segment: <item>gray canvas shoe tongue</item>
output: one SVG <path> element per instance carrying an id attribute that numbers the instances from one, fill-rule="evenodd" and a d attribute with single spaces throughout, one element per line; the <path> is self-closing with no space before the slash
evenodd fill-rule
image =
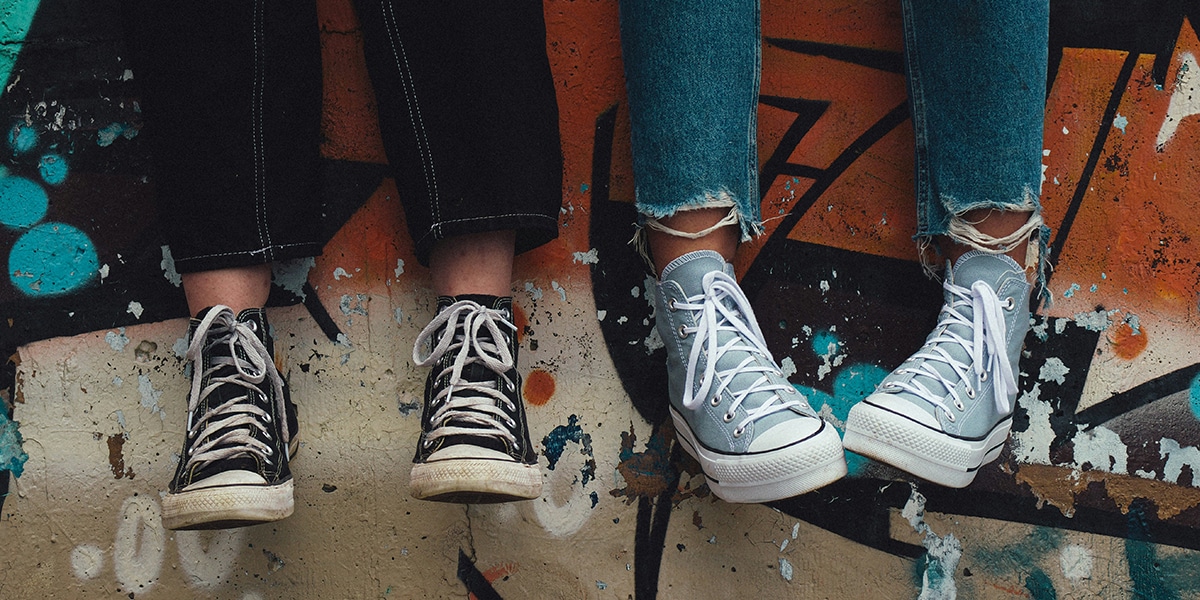
<path id="1" fill-rule="evenodd" d="M 1023 277 L 1023 269 L 1010 257 L 1002 254 L 998 255 L 973 250 L 961 256 L 947 273 L 951 283 L 969 289 L 976 281 L 983 281 L 995 290 L 1006 277 L 1014 275 Z"/>

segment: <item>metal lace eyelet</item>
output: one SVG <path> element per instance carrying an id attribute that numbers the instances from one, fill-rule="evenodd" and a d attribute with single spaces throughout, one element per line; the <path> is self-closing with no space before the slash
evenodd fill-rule
<path id="1" fill-rule="evenodd" d="M 264 415 L 264 420 L 267 424 L 272 423 L 273 419 L 269 413 Z"/>
<path id="2" fill-rule="evenodd" d="M 251 320 L 246 322 L 246 326 L 253 332 L 257 332 L 258 330 L 258 326 L 256 321 Z"/>
<path id="3" fill-rule="evenodd" d="M 985 371 L 981 373 L 980 378 L 980 382 L 985 382 L 987 381 L 989 377 L 988 372 Z"/>
<path id="4" fill-rule="evenodd" d="M 685 331 L 685 327 L 686 326 L 682 325 L 678 328 L 678 334 L 681 339 L 686 339 L 687 335 Z"/>
<path id="5" fill-rule="evenodd" d="M 1004 309 L 1010 311 L 1015 308 L 1015 299 L 1012 297 L 1008 297 L 1003 305 L 1002 305 Z"/>
<path id="6" fill-rule="evenodd" d="M 273 448 L 267 447 L 265 451 L 265 455 L 267 456 L 271 456 L 274 454 L 274 450 L 272 449 Z"/>
<path id="7" fill-rule="evenodd" d="M 515 428 L 516 424 L 515 420 L 506 417 L 505 421 L 508 427 L 511 428 Z"/>
<path id="8" fill-rule="evenodd" d="M 677 310 L 676 301 L 676 299 L 672 298 L 668 303 L 668 309 L 673 312 Z"/>
<path id="9" fill-rule="evenodd" d="M 951 413 L 947 412 L 943 414 L 945 414 L 950 422 L 954 422 L 956 421 L 956 417 Z"/>
<path id="10" fill-rule="evenodd" d="M 744 434 L 745 430 L 745 428 L 743 427 L 739 427 L 735 429 L 733 433 L 733 437 L 737 438 Z"/>
<path id="11" fill-rule="evenodd" d="M 727 423 L 731 422 L 735 417 L 735 413 L 725 413 L 723 417 L 724 422 Z"/>
<path id="12" fill-rule="evenodd" d="M 710 401 L 711 406 L 715 406 L 713 407 L 719 406 L 720 402 L 720 397 L 718 396 L 713 396 Z"/>
<path id="13" fill-rule="evenodd" d="M 965 409 L 965 405 L 960 401 L 956 399 L 954 403 L 955 408 L 956 408 L 961 411 Z"/>
<path id="14" fill-rule="evenodd" d="M 973 399 L 977 396 L 973 388 L 968 387 L 966 392 L 969 398 Z"/>
<path id="15" fill-rule="evenodd" d="M 796 389 L 793 387 L 789 386 L 786 388 L 786 392 L 790 394 L 794 394 L 798 393 Z"/>

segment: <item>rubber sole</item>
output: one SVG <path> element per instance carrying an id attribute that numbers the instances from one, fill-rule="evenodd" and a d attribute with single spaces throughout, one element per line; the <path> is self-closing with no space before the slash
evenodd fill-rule
<path id="1" fill-rule="evenodd" d="M 542 479 L 539 467 L 510 461 L 483 459 L 455 458 L 414 464 L 410 477 L 409 491 L 413 498 L 432 501 L 473 504 L 506 502 L 536 499 L 541 495 Z"/>
<path id="2" fill-rule="evenodd" d="M 1001 421 L 982 440 L 965 440 L 930 428 L 904 416 L 869 403 L 869 399 L 852 406 L 847 421 L 843 443 L 846 449 L 890 465 L 934 483 L 953 488 L 964 488 L 973 481 L 980 467 L 998 458 L 1011 428 L 1011 418 Z"/>
<path id="3" fill-rule="evenodd" d="M 225 529 L 281 520 L 291 515 L 294 509 L 293 490 L 293 481 L 289 480 L 274 486 L 248 485 L 236 485 L 207 488 L 168 494 L 162 500 L 162 523 L 165 528 L 173 530 L 202 529 Z"/>
<path id="4" fill-rule="evenodd" d="M 804 494 L 834 482 L 846 475 L 847 468 L 840 439 L 833 427 L 825 423 L 814 434 L 779 449 L 751 454 L 722 454 L 706 448 L 698 443 L 683 418 L 672 408 L 671 413 L 682 448 L 700 463 L 710 488 L 717 497 L 732 503 L 753 503 L 768 502 Z"/>

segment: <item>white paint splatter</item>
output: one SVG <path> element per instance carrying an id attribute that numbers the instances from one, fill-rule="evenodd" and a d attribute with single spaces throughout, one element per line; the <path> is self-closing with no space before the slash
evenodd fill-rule
<path id="1" fill-rule="evenodd" d="M 564 302 L 566 301 L 566 291 L 556 280 L 552 280 L 551 285 L 552 289 L 560 295 L 560 299 Z"/>
<path id="2" fill-rule="evenodd" d="M 643 341 L 647 355 L 651 354 L 657 349 L 665 347 L 664 342 L 656 327 L 650 329 L 650 333 Z"/>
<path id="3" fill-rule="evenodd" d="M 179 358 L 184 358 L 186 354 L 189 345 L 186 337 L 179 337 L 172 346 L 172 352 Z"/>
<path id="4" fill-rule="evenodd" d="M 1070 323 L 1070 319 L 1061 318 L 1055 319 L 1055 334 L 1062 334 L 1065 330 L 1066 326 Z"/>
<path id="5" fill-rule="evenodd" d="M 404 261 L 401 259 L 397 259 L 397 265 L 394 271 L 394 277 L 399 278 L 404 272 Z"/>
<path id="6" fill-rule="evenodd" d="M 607 310 L 597 310 L 597 320 L 602 322 L 605 318 L 607 314 Z"/>
<path id="7" fill-rule="evenodd" d="M 1065 377 L 1070 371 L 1059 357 L 1049 357 L 1042 366 L 1037 379 L 1048 382 L 1052 381 L 1060 385 L 1065 384 Z"/>
<path id="8" fill-rule="evenodd" d="M 398 324 L 403 325 L 404 323 L 404 313 L 400 307 L 396 307 L 393 312 L 394 319 Z"/>
<path id="9" fill-rule="evenodd" d="M 1065 547 L 1060 554 L 1060 565 L 1064 576 L 1070 581 L 1075 583 L 1091 577 L 1093 566 L 1093 559 L 1090 549 L 1079 545 L 1073 544 Z"/>
<path id="10" fill-rule="evenodd" d="M 598 251 L 595 247 L 586 252 L 573 252 L 573 262 L 584 264 L 598 264 Z"/>
<path id="11" fill-rule="evenodd" d="M 539 301 L 543 296 L 543 290 L 539 287 L 535 287 L 532 282 L 526 282 L 524 287 L 525 291 L 531 295 L 531 300 L 535 302 Z"/>
<path id="12" fill-rule="evenodd" d="M 366 316 L 368 314 L 364 304 L 368 299 L 366 295 L 362 294 L 355 294 L 353 295 L 345 294 L 341 296 L 339 303 L 339 309 L 345 315 L 350 315 L 354 314 Z"/>
<path id="13" fill-rule="evenodd" d="M 1063 297 L 1068 298 L 1072 297 L 1082 288 L 1078 283 L 1072 283 L 1067 290 L 1063 292 Z"/>
<path id="14" fill-rule="evenodd" d="M 71 564 L 76 577 L 83 580 L 93 579 L 99 575 L 103 569 L 104 565 L 104 553 L 99 547 L 89 544 L 85 544 L 75 547 L 71 554 Z"/>
<path id="15" fill-rule="evenodd" d="M 1016 402 L 1027 412 L 1029 423 L 1024 431 L 1012 433 L 1012 450 L 1017 463 L 1050 465 L 1050 445 L 1055 436 L 1050 420 L 1051 409 L 1050 404 L 1040 399 L 1040 383 L 1035 382 L 1032 389 L 1021 394 Z"/>
<path id="16" fill-rule="evenodd" d="M 793 525 L 793 526 L 791 534 L 791 538 L 795 540 L 798 536 L 800 527 L 800 525 L 798 522 Z"/>
<path id="17" fill-rule="evenodd" d="M 143 306 L 139 302 L 135 301 L 130 301 L 127 308 L 127 312 L 135 316 L 139 320 L 144 311 Z"/>
<path id="18" fill-rule="evenodd" d="M 797 366 L 791 357 L 784 357 L 780 362 L 780 368 L 784 377 L 789 378 L 798 372 Z"/>
<path id="19" fill-rule="evenodd" d="M 105 340 L 115 352 L 122 352 L 126 346 L 130 343 L 130 339 L 125 334 L 125 327 L 120 327 L 117 332 L 110 331 L 105 333 Z"/>
<path id="20" fill-rule="evenodd" d="M 1031 316 L 1030 321 L 1031 330 L 1037 338 L 1039 340 L 1045 342 L 1048 338 L 1048 321 L 1043 316 L 1043 320 L 1040 324 L 1036 322 L 1035 318 Z"/>
<path id="21" fill-rule="evenodd" d="M 1091 331 L 1100 332 L 1108 329 L 1112 324 L 1111 315 L 1116 313 L 1116 310 L 1110 311 L 1098 310 L 1094 312 L 1085 312 L 1077 313 L 1074 317 L 1075 323 L 1080 326 Z"/>
<path id="22" fill-rule="evenodd" d="M 210 531 L 179 531 L 174 534 L 179 553 L 180 565 L 187 576 L 187 580 L 192 586 L 207 589 L 216 588 L 228 582 L 236 560 L 242 548 L 246 547 L 246 529 L 226 529 Z"/>
<path id="23" fill-rule="evenodd" d="M 641 288 L 636 286 L 630 290 L 632 291 L 630 292 L 632 297 L 637 298 L 641 296 Z"/>
<path id="24" fill-rule="evenodd" d="M 138 390 L 141 398 L 140 404 L 155 414 L 159 415 L 161 419 L 165 420 L 165 415 L 159 404 L 159 400 L 164 392 L 154 389 L 148 376 L 143 374 L 138 374 Z"/>
<path id="25" fill-rule="evenodd" d="M 822 293 L 826 293 L 830 291 L 830 285 L 829 281 L 825 280 L 821 280 L 819 283 L 819 287 Z"/>
<path id="26" fill-rule="evenodd" d="M 98 269 L 98 272 L 101 280 L 105 279 L 109 275 L 110 269 L 109 265 L 107 263 L 103 265 Z"/>
<path id="27" fill-rule="evenodd" d="M 166 244 L 161 246 L 162 259 L 160 265 L 164 272 L 164 277 L 172 284 L 176 287 L 180 287 L 182 283 L 181 275 L 177 272 L 174 261 L 169 248 Z"/>
<path id="28" fill-rule="evenodd" d="M 316 263 L 313 257 L 306 258 L 272 262 L 272 277 L 274 283 L 295 296 L 303 299 L 307 298 L 303 288 L 308 280 L 309 273 Z"/>
<path id="29" fill-rule="evenodd" d="M 1183 466 L 1187 465 L 1193 473 L 1191 486 L 1200 487 L 1200 463 L 1200 451 L 1195 447 L 1181 447 L 1177 441 L 1169 438 L 1161 438 L 1160 443 L 1160 457 L 1166 459 L 1163 472 L 1165 480 L 1179 484 Z"/>
<path id="30" fill-rule="evenodd" d="M 1166 117 L 1157 136 L 1156 145 L 1158 151 L 1162 152 L 1167 144 L 1174 136 L 1180 123 L 1184 118 L 1200 114 L 1200 78 L 1195 77 L 1200 68 L 1194 55 L 1190 52 L 1184 52 L 1181 57 L 1181 63 L 1177 71 L 1173 90 Z"/>
<path id="31" fill-rule="evenodd" d="M 627 316 L 622 316 L 617 319 L 617 323 L 619 324 L 623 324 L 629 321 Z"/>
<path id="32" fill-rule="evenodd" d="M 156 502 L 142 496 L 127 498 L 120 510 L 117 531 L 113 546 L 113 557 L 114 569 L 117 580 L 124 589 L 137 593 L 145 593 L 157 582 L 164 559 L 166 537 L 161 522 L 160 510 Z"/>
<path id="33" fill-rule="evenodd" d="M 792 581 L 794 570 L 790 562 L 785 558 L 779 557 L 779 567 L 780 575 L 787 581 Z"/>
<path id="34" fill-rule="evenodd" d="M 1075 464 L 1080 468 L 1085 464 L 1090 464 L 1093 470 L 1121 474 L 1127 474 L 1127 449 L 1117 433 L 1103 427 L 1097 427 L 1089 431 L 1083 431 L 1083 426 L 1079 425 L 1080 430 L 1074 438 L 1074 452 Z"/>
<path id="35" fill-rule="evenodd" d="M 337 267 L 333 272 L 333 276 L 335 281 L 339 281 L 343 277 L 348 278 L 352 278 L 352 274 L 348 273 L 343 267 Z"/>
<path id="36" fill-rule="evenodd" d="M 1120 114 L 1121 113 L 1116 113 L 1113 123 L 1113 127 L 1121 130 L 1122 134 L 1126 134 L 1126 128 L 1128 125 L 1129 121 L 1127 117 Z"/>
<path id="37" fill-rule="evenodd" d="M 951 532 L 942 537 L 937 536 L 924 520 L 925 498 L 913 485 L 910 496 L 900 514 L 907 520 L 917 533 L 923 536 L 922 544 L 926 549 L 925 567 L 922 577 L 922 589 L 917 600 L 956 600 L 957 590 L 954 575 L 962 555 L 962 544 Z"/>
<path id="38" fill-rule="evenodd" d="M 1069 133 L 1069 132 L 1068 128 L 1064 126 L 1062 129 L 1062 134 L 1064 135 L 1068 135 Z"/>
<path id="39" fill-rule="evenodd" d="M 782 552 L 786 549 L 789 544 L 790 540 L 786 538 L 781 542 L 780 547 L 780 552 Z"/>

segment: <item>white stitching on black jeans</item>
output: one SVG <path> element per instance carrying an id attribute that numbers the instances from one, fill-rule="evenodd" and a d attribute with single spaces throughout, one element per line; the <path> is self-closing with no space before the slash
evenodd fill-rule
<path id="1" fill-rule="evenodd" d="M 424 126 L 413 80 L 402 41 L 399 37 L 393 7 L 387 0 L 381 0 L 381 10 L 384 14 L 383 21 L 400 78 L 418 150 L 421 157 L 428 193 L 429 202 L 437 237 L 441 238 L 440 225 L 440 214 L 436 172 L 433 162 L 433 158 Z"/>
<path id="2" fill-rule="evenodd" d="M 260 243 L 267 251 L 267 260 L 273 260 L 272 245 L 266 216 L 265 147 L 262 121 L 263 111 L 263 89 L 265 85 L 265 49 L 261 46 L 264 27 L 263 0 L 256 0 L 254 7 L 253 39 L 254 43 L 253 70 L 253 88 L 251 96 L 252 112 L 252 138 L 255 182 L 255 199 Z"/>

